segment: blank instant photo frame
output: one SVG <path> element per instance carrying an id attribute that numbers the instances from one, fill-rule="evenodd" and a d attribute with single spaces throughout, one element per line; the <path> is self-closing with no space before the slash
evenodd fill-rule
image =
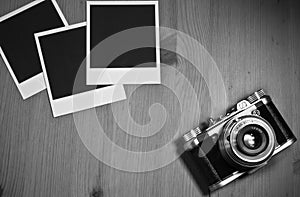
<path id="1" fill-rule="evenodd" d="M 4 62 L 10 73 L 23 99 L 30 97 L 46 88 L 36 46 L 34 35 L 34 33 L 60 27 L 68 26 L 68 24 L 56 1 L 54 0 L 36 0 L 14 11 L 9 13 L 4 16 L 0 17 L 0 53 Z"/>
<path id="2" fill-rule="evenodd" d="M 87 52 L 87 84 L 91 85 L 104 84 L 161 84 L 160 71 L 160 49 L 159 26 L 159 18 L 158 1 L 87 1 L 87 44 L 86 48 Z M 108 38 L 121 32 L 129 30 L 133 28 L 146 27 L 153 27 L 148 34 L 152 37 L 150 38 L 147 35 L 146 39 L 150 39 L 154 47 L 142 47 L 126 51 L 118 56 L 111 62 L 106 65 L 99 58 L 97 53 L 93 49 L 97 49 L 97 45 Z M 117 43 L 116 46 L 108 46 L 109 50 L 104 49 L 102 55 L 106 52 L 120 47 L 123 43 Z"/>
<path id="3" fill-rule="evenodd" d="M 86 65 L 85 61 L 86 55 L 86 22 L 46 31 L 35 34 L 35 38 L 41 63 L 50 102 L 54 118 L 56 117 L 107 104 L 126 99 L 125 92 L 122 85 L 108 86 L 90 86 L 86 85 Z M 74 88 L 74 84 L 79 84 L 79 87 Z"/>

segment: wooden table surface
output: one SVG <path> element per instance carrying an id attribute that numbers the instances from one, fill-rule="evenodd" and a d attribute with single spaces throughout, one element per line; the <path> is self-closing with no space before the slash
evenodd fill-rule
<path id="1" fill-rule="evenodd" d="M 3 61 L 0 61 L 0 197 L 21 196 L 41 196 L 45 197 L 70 196 L 112 197 L 193 196 L 204 196 L 180 158 L 165 167 L 152 171 L 135 173 L 115 169 L 97 160 L 87 149 L 80 139 L 75 126 L 73 116 L 69 115 L 53 119 L 47 93 L 44 91 L 27 100 L 23 101 Z M 159 0 L 160 25 L 182 31 L 197 39 L 213 57 L 223 77 L 228 98 L 228 104 L 232 105 L 245 96 L 263 87 L 271 96 L 298 139 L 300 139 L 300 9 L 300 1 L 264 0 Z M 153 137 L 143 138 L 130 136 L 116 125 L 111 114 L 111 104 L 96 109 L 99 121 L 103 125 L 106 135 L 119 146 L 132 151 L 147 151 L 154 150 L 168 142 L 174 134 L 180 112 L 178 101 L 170 88 L 160 85 L 145 85 L 137 88 L 129 99 L 130 114 L 137 123 L 143 125 L 150 122 L 149 109 L 153 103 L 159 103 L 164 106 L 168 116 L 164 126 Z M 270 164 L 254 174 L 207 195 L 214 196 L 300 196 L 300 143 L 298 142 L 272 160 Z M 164 52 L 161 59 L 163 63 L 170 65 L 184 74 L 198 95 L 199 110 L 195 111 L 192 105 L 188 106 L 191 110 L 189 121 L 184 127 L 192 128 L 209 117 L 211 112 L 210 107 L 211 103 L 208 88 L 202 76 L 189 61 L 173 53 Z M 74 24 L 85 20 L 85 0 L 57 0 L 69 23 Z M 0 16 L 30 2 L 30 0 L 0 0 Z M 169 78 L 174 87 L 182 82 L 176 77 L 176 73 L 162 71 L 162 79 Z M 178 44 L 176 38 L 171 40 L 175 50 Z M 125 102 L 114 103 L 120 110 Z M 124 86 L 127 92 L 135 86 Z M 78 116 L 84 118 L 85 112 L 80 112 Z M 115 152 L 108 152 L 112 158 Z M 183 83 L 182 94 L 185 88 Z"/>

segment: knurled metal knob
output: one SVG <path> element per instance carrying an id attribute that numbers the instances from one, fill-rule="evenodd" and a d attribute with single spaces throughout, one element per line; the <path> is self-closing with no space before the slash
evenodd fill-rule
<path id="1" fill-rule="evenodd" d="M 200 128 L 198 127 L 195 128 L 186 133 L 183 137 L 186 142 L 187 142 L 197 137 L 197 135 L 201 134 L 202 132 Z"/>
<path id="2" fill-rule="evenodd" d="M 246 99 L 251 103 L 252 103 L 258 100 L 263 96 L 265 95 L 265 91 L 264 93 L 263 89 L 258 90 L 257 92 L 255 92 Z"/>

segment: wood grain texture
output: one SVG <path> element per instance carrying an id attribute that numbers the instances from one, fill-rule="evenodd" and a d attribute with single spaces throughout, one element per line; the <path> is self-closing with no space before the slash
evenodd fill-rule
<path id="1" fill-rule="evenodd" d="M 162 168 L 150 172 L 132 173 L 114 169 L 99 161 L 88 151 L 78 135 L 72 115 L 53 119 L 47 95 L 45 91 L 27 100 L 23 101 L 2 60 L 0 60 L 0 197 L 25 196 L 71 196 L 111 197 L 168 196 L 203 196 L 202 192 L 180 159 Z M 300 4 L 298 0 L 290 1 L 269 0 L 265 1 L 251 0 L 240 1 L 236 0 L 225 1 L 217 0 L 159 0 L 160 26 L 177 29 L 190 35 L 199 41 L 213 57 L 217 64 L 225 82 L 229 104 L 233 104 L 250 93 L 262 87 L 269 93 L 299 140 L 300 138 L 300 108 L 298 104 L 300 97 Z M 137 88 L 129 98 L 130 115 L 140 126 L 150 123 L 149 108 L 157 102 L 164 106 L 168 120 L 158 133 L 148 138 L 131 137 L 114 122 L 110 105 L 96 108 L 97 116 L 108 137 L 119 146 L 132 151 L 148 151 L 157 149 L 169 141 L 177 128 L 181 112 L 178 100 L 170 88 L 156 85 L 146 85 Z M 296 197 L 300 195 L 300 146 L 298 142 L 275 158 L 270 164 L 254 174 L 231 184 L 216 192 L 208 195 L 212 196 L 292 196 Z M 170 65 L 186 76 L 198 96 L 199 110 L 193 109 L 188 100 L 183 105 L 189 107 L 191 112 L 184 127 L 191 128 L 203 121 L 211 114 L 209 92 L 203 77 L 188 60 L 168 51 L 162 51 L 162 62 Z M 85 0 L 57 0 L 70 25 L 85 20 Z M 182 89 L 180 96 L 185 96 L 186 84 L 178 79 L 178 72 L 168 72 L 163 67 L 162 78 L 175 88 Z M 0 12 L 1 16 L 31 1 L 29 0 L 0 0 Z M 176 36 L 166 39 L 176 52 L 178 41 Z M 121 111 L 124 102 L 112 104 Z M 129 92 L 137 86 L 125 86 L 126 92 Z M 81 112 L 82 120 L 89 119 L 84 115 L 88 112 Z"/>

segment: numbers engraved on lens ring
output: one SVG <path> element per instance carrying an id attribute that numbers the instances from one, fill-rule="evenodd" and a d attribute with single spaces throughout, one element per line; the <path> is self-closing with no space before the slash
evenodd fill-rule
<path id="1" fill-rule="evenodd" d="M 244 120 L 246 121 L 238 120 L 241 122 L 237 122 L 239 123 L 235 126 L 234 130 L 234 133 L 237 134 L 244 126 L 254 122 L 256 122 L 250 119 L 248 120 Z"/>
<path id="2" fill-rule="evenodd" d="M 184 101 L 188 98 L 193 97 L 198 101 L 198 96 L 193 88 L 189 83 L 189 80 L 183 77 L 182 80 L 186 81 L 188 89 L 187 93 L 191 95 L 190 97 L 183 96 L 179 99 L 182 111 L 181 118 L 176 133 L 173 138 L 163 146 L 155 150 L 144 152 L 136 152 L 125 149 L 114 143 L 105 133 L 99 121 L 95 109 L 87 110 L 80 113 L 74 113 L 73 118 L 78 133 L 83 143 L 90 153 L 95 156 L 98 160 L 115 169 L 131 172 L 142 172 L 155 170 L 163 167 L 169 164 L 178 158 L 184 149 L 178 149 L 175 143 L 175 138 L 180 137 L 192 126 L 191 121 L 197 122 L 199 120 L 187 120 L 188 115 L 183 114 L 194 110 L 199 112 L 192 104 L 184 105 Z M 160 43 L 160 48 L 157 50 L 163 49 L 174 53 L 190 62 L 202 76 L 208 88 L 211 101 L 211 117 L 217 117 L 227 108 L 227 99 L 226 90 L 222 76 L 215 62 L 211 56 L 203 46 L 198 41 L 186 34 L 177 30 L 165 27 L 159 27 Z M 137 38 L 149 31 L 153 32 L 154 27 L 139 27 L 126 30 L 113 35 L 98 44 L 90 53 L 97 53 L 93 56 L 103 65 L 107 65 L 117 57 L 127 52 L 138 48 L 149 47 L 156 47 L 154 42 L 148 43 L 143 40 Z M 76 90 L 77 86 L 82 85 L 78 83 L 80 74 L 78 72 L 74 83 L 73 90 Z M 165 65 L 160 68 L 170 72 L 177 67 Z M 170 86 L 169 88 L 173 91 L 175 95 L 182 90 L 176 86 Z M 85 71 L 85 59 L 78 70 Z M 133 40 L 129 44 L 119 45 L 123 41 Z M 166 76 L 162 76 L 162 84 L 167 85 L 171 85 L 164 81 Z M 77 102 L 73 99 L 73 108 L 81 104 Z M 114 53 L 103 53 L 107 49 L 114 50 Z M 115 105 L 121 105 L 127 103 L 122 101 L 117 104 L 112 104 L 111 107 Z M 212 147 L 206 147 L 207 150 L 214 147 L 214 144 L 208 144 Z M 171 39 L 176 38 L 176 47 Z M 130 121 L 133 121 L 129 113 L 128 115 Z M 114 117 L 118 111 L 117 110 L 113 112 Z M 96 52 L 102 51 L 101 54 Z"/>

